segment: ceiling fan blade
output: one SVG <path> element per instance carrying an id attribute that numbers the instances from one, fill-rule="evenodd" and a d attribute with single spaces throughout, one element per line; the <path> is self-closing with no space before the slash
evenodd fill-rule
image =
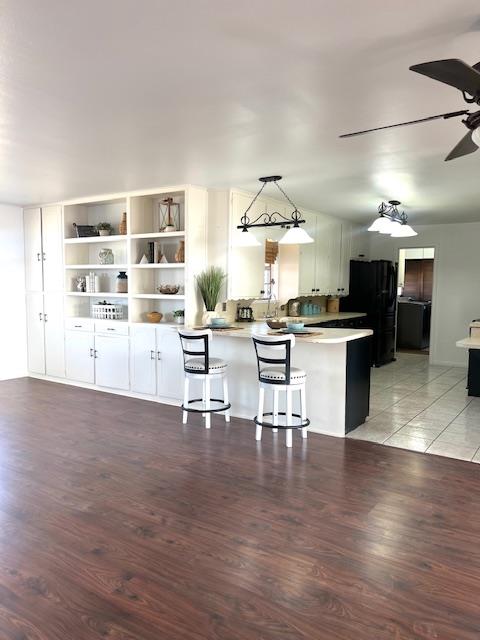
<path id="1" fill-rule="evenodd" d="M 445 158 L 445 161 L 456 159 L 456 158 L 470 154 L 476 151 L 478 147 L 475 143 L 472 138 L 472 131 L 468 131 L 467 133 Z"/>
<path id="2" fill-rule="evenodd" d="M 410 70 L 421 74 L 456 88 L 473 96 L 480 94 L 480 72 L 461 60 L 457 59 L 447 59 L 419 64 L 411 66 Z"/>
<path id="3" fill-rule="evenodd" d="M 447 119 L 451 118 L 465 115 L 470 112 L 467 110 L 460 110 L 462 111 L 451 112 L 405 122 L 384 126 L 374 128 L 341 135 L 338 137 L 345 138 L 362 135 L 376 131 L 393 128 L 411 125 L 430 121 L 440 119 Z"/>

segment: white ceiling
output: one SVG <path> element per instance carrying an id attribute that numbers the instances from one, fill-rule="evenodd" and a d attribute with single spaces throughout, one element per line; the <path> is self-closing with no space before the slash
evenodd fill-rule
<path id="1" fill-rule="evenodd" d="M 401 199 L 413 223 L 480 220 L 479 187 L 480 152 L 445 164 L 443 158 L 466 131 L 460 121 L 441 121 L 339 141 L 340 133 L 466 108 L 458 91 L 407 70 L 411 64 L 456 56 L 471 64 L 480 61 L 480 8 L 477 0 L 100 0 L 0 0 L 0 202 L 37 203 L 108 192 L 188 182 L 213 187 L 235 186 L 255 191 L 257 176 L 279 173 L 285 177 L 284 186 L 298 205 L 363 222 L 371 219 L 381 199 Z"/>

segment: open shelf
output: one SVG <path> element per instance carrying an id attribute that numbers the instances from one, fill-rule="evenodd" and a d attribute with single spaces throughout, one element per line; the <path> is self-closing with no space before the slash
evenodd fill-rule
<path id="1" fill-rule="evenodd" d="M 65 244 L 86 244 L 108 242 L 116 242 L 126 240 L 127 236 L 118 234 L 117 235 L 101 236 L 95 236 L 83 238 L 66 238 L 64 241 Z"/>
<path id="2" fill-rule="evenodd" d="M 161 232 L 145 233 L 131 234 L 131 239 L 144 239 L 175 238 L 185 238 L 185 231 L 177 231 L 175 232 Z"/>
<path id="3" fill-rule="evenodd" d="M 186 295 L 180 294 L 160 294 L 140 293 L 138 294 L 130 294 L 131 298 L 146 299 L 171 300 L 184 300 Z"/>
<path id="4" fill-rule="evenodd" d="M 65 270 L 102 270 L 109 269 L 127 271 L 130 267 L 126 264 L 114 264 L 110 265 L 90 264 L 69 264 L 65 265 Z M 149 266 L 159 266 L 157 265 L 146 265 Z"/>
<path id="5" fill-rule="evenodd" d="M 177 234 L 177 237 L 184 233 L 185 225 L 184 215 L 185 203 L 185 191 L 172 191 L 168 192 L 138 196 L 132 196 L 130 200 L 131 222 L 131 231 L 133 236 L 150 237 L 154 237 L 161 235 Z M 161 203 L 168 198 L 172 198 L 174 205 L 171 210 L 172 216 L 170 223 L 175 225 L 177 231 L 162 233 L 159 229 L 167 222 L 161 219 L 163 218 L 161 210 L 165 206 Z"/>
<path id="6" fill-rule="evenodd" d="M 119 227 L 123 214 L 127 212 L 127 198 L 124 197 L 94 201 L 83 203 L 67 205 L 64 206 L 64 237 L 67 239 L 89 242 L 113 241 L 118 237 L 116 235 L 108 236 L 95 236 L 91 238 L 76 238 L 76 232 L 73 224 L 95 226 L 102 222 L 109 223 L 113 228 L 115 234 L 119 234 Z"/>
<path id="7" fill-rule="evenodd" d="M 128 293 L 103 292 L 77 292 L 71 291 L 69 292 L 65 292 L 66 296 L 92 297 L 104 298 L 108 297 L 115 298 L 128 298 Z"/>
<path id="8" fill-rule="evenodd" d="M 183 269 L 186 265 L 183 263 L 147 263 L 143 264 L 136 264 L 130 265 L 130 268 L 139 269 Z"/>

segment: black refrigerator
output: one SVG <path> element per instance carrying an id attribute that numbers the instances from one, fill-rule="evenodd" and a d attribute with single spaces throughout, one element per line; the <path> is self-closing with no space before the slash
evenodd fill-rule
<path id="1" fill-rule="evenodd" d="M 373 366 L 378 367 L 395 360 L 396 312 L 397 290 L 397 265 L 387 260 L 376 260 L 370 261 L 350 260 L 350 276 L 349 295 L 340 299 L 340 311 L 363 312 L 367 314 L 365 325 L 374 331 L 371 358 Z"/>

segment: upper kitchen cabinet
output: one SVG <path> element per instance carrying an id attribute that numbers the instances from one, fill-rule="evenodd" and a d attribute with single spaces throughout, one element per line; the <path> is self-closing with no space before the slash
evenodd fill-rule
<path id="1" fill-rule="evenodd" d="M 62 269 L 63 255 L 62 215 L 61 206 L 49 206 L 41 208 L 24 209 L 25 249 L 26 281 L 26 291 L 31 292 L 58 292 L 63 290 L 63 274 Z"/>
<path id="2" fill-rule="evenodd" d="M 299 295 L 310 295 L 315 291 L 316 285 L 316 265 L 318 244 L 317 223 L 317 215 L 310 213 L 304 213 L 303 216 L 306 222 L 303 227 L 310 236 L 315 239 L 315 243 L 309 243 L 300 245 L 299 252 Z"/>

